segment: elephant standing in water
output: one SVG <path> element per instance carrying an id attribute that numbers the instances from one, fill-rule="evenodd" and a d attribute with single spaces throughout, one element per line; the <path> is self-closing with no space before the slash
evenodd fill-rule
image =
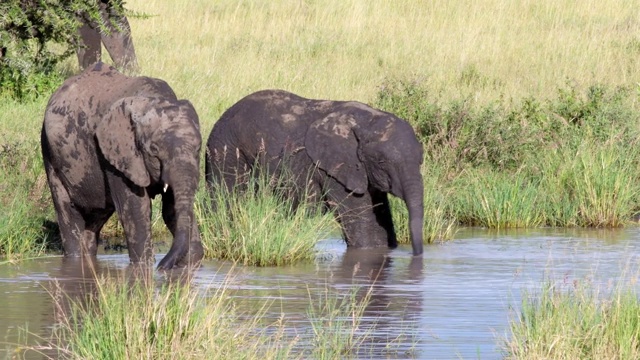
<path id="1" fill-rule="evenodd" d="M 409 212 L 409 227 L 414 256 L 423 253 L 423 184 L 420 168 L 423 158 L 423 149 L 410 125 L 396 116 L 354 101 L 329 101 L 306 99 L 283 90 L 265 90 L 248 95 L 226 111 L 215 125 L 208 139 L 206 159 L 206 178 L 209 189 L 213 191 L 216 184 L 223 184 L 229 189 L 242 182 L 244 174 L 257 164 L 271 172 L 277 172 L 283 162 L 291 175 L 296 173 L 297 194 L 292 200 L 297 203 L 304 192 L 308 191 L 336 210 L 346 244 L 353 247 L 397 247 L 397 242 L 387 192 L 404 200 Z"/>
<path id="2" fill-rule="evenodd" d="M 179 100 L 165 81 L 147 77 L 126 77 L 104 63 L 96 63 L 80 74 L 67 80 L 51 97 L 46 108 L 41 136 L 43 160 L 58 220 L 65 255 L 75 257 L 85 255 L 96 256 L 100 230 L 115 210 L 124 228 L 130 259 L 134 263 L 147 263 L 153 261 L 151 234 L 151 198 L 162 194 L 162 216 L 173 237 L 172 247 L 157 267 L 164 269 L 197 263 L 202 259 L 203 250 L 194 214 L 194 199 L 199 180 L 199 157 L 201 142 L 199 120 L 195 110 L 188 100 Z"/>

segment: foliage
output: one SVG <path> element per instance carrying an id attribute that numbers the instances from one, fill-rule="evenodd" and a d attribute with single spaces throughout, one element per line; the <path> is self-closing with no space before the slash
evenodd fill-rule
<path id="1" fill-rule="evenodd" d="M 427 166 L 445 174 L 448 186 L 443 187 L 450 192 L 447 218 L 459 220 L 463 225 L 477 225 L 494 228 L 515 227 L 533 227 L 543 225 L 564 226 L 617 227 L 626 224 L 640 208 L 640 172 L 640 150 L 636 145 L 640 134 L 637 124 L 640 119 L 634 108 L 636 95 L 625 88 L 610 89 L 598 83 L 582 92 L 571 86 L 559 89 L 557 98 L 544 101 L 527 98 L 518 103 L 498 99 L 489 105 L 478 105 L 468 100 L 453 101 L 446 107 L 430 97 L 425 85 L 417 81 L 390 81 L 383 86 L 378 94 L 377 105 L 406 119 L 413 125 L 426 150 Z"/>
<path id="2" fill-rule="evenodd" d="M 40 0 L 7 0 L 0 3 L 0 96 L 6 96 L 22 100 L 32 99 L 39 96 L 46 96 L 62 82 L 63 77 L 57 66 L 65 59 L 75 52 L 79 43 L 78 29 L 81 24 L 79 17 L 83 17 L 100 26 L 102 31 L 107 31 L 99 12 L 99 0 L 62 0 L 58 1 Z M 112 1 L 113 11 L 123 12 L 122 1 Z"/>
<path id="3" fill-rule="evenodd" d="M 534 162 L 550 150 L 568 146 L 575 149 L 582 140 L 589 138 L 602 142 L 615 135 L 622 144 L 637 135 L 636 124 L 640 118 L 633 108 L 634 95 L 625 88 L 607 89 L 605 85 L 597 84 L 589 87 L 584 95 L 574 87 L 558 89 L 558 97 L 544 102 L 528 97 L 517 103 L 507 103 L 501 98 L 487 105 L 475 105 L 470 99 L 454 100 L 446 107 L 430 96 L 426 84 L 416 81 L 387 81 L 377 94 L 376 105 L 405 119 L 413 125 L 418 136 L 423 142 L 432 160 L 472 167 L 487 166 L 499 170 L 518 170 L 524 163 Z"/>
<path id="4" fill-rule="evenodd" d="M 33 143 L 0 143 L 0 195 L 0 205 L 4 210 L 0 215 L 0 255 L 5 256 L 10 262 L 24 257 L 42 255 L 53 239 L 52 233 L 45 227 L 48 199 L 47 195 L 46 178 L 42 172 L 41 160 L 39 156 L 32 156 L 36 153 L 37 145 Z"/>

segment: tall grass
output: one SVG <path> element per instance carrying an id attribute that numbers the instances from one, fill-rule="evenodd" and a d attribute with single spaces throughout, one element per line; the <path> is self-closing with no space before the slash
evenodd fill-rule
<path id="1" fill-rule="evenodd" d="M 62 302 L 69 302 L 70 314 L 61 317 L 61 322 L 56 331 L 53 346 L 60 356 L 72 359 L 193 359 L 198 358 L 217 359 L 240 358 L 253 359 L 260 358 L 286 358 L 290 350 L 290 344 L 275 342 L 266 335 L 269 328 L 258 324 L 261 315 L 243 320 L 242 314 L 236 311 L 225 286 L 208 295 L 190 285 L 189 281 L 183 283 L 179 282 L 164 284 L 158 290 L 152 280 L 134 280 L 101 278 L 97 280 L 97 291 L 89 294 L 86 300 L 69 298 L 65 294 L 58 298 L 58 308 L 65 306 Z M 277 330 L 273 338 L 281 335 Z"/>
<path id="2" fill-rule="evenodd" d="M 640 357 L 640 303 L 637 292 L 621 285 L 610 291 L 603 291 L 593 284 L 578 282 L 563 285 L 547 282 L 539 292 L 524 293 L 520 313 L 511 322 L 511 336 L 506 345 L 507 358 L 512 359 L 636 359 Z"/>
<path id="3" fill-rule="evenodd" d="M 547 223 L 551 225 L 601 227 L 619 227 L 628 224 L 634 213 L 638 211 L 638 202 L 640 194 L 638 167 L 640 159 L 639 153 L 613 139 L 602 144 L 592 140 L 586 140 L 580 144 L 577 150 L 568 150 L 553 152 L 546 156 L 546 173 L 541 179 L 545 193 L 543 206 L 548 218 Z"/>
<path id="4" fill-rule="evenodd" d="M 459 179 L 460 183 L 455 187 L 459 189 L 455 194 L 452 207 L 458 219 L 465 224 L 497 229 L 537 227 L 545 223 L 543 210 L 539 205 L 540 188 L 520 172 L 513 174 L 504 173 L 487 170 L 467 170 L 461 174 Z"/>
<path id="5" fill-rule="evenodd" d="M 364 312 L 370 301 L 371 288 L 359 297 L 359 287 L 346 295 L 327 287 L 322 294 L 309 294 L 308 323 L 296 321 L 290 325 L 285 317 L 270 322 L 263 319 L 272 304 L 269 300 L 247 312 L 240 312 L 228 285 L 234 280 L 229 276 L 221 286 L 209 291 L 194 286 L 188 278 L 177 278 L 158 285 L 151 275 L 143 272 L 130 278 L 100 277 L 87 286 L 86 293 L 68 294 L 63 288 L 55 289 L 52 293 L 58 321 L 51 339 L 44 339 L 40 345 L 23 347 L 23 351 L 33 351 L 68 359 L 303 359 L 311 357 L 317 359 L 335 359 L 347 357 L 367 347 L 369 333 L 361 328 Z"/>
<path id="6" fill-rule="evenodd" d="M 359 298 L 360 289 L 356 286 L 349 294 L 338 296 L 327 288 L 320 294 L 309 294 L 309 298 L 313 299 L 307 311 L 313 335 L 312 358 L 317 359 L 335 359 L 348 357 L 353 351 L 363 349 L 370 334 L 370 329 L 363 328 L 362 322 L 367 306 L 371 302 L 372 286 Z"/>
<path id="7" fill-rule="evenodd" d="M 246 0 L 196 1 L 132 0 L 127 2 L 127 8 L 153 15 L 147 19 L 131 19 L 133 36 L 141 67 L 145 73 L 165 78 L 202 110 L 205 127 L 212 125 L 220 111 L 254 90 L 272 87 L 282 88 L 313 97 L 372 101 L 380 84 L 387 78 L 408 79 L 416 75 L 427 79 L 431 93 L 445 100 L 469 97 L 480 103 L 487 103 L 501 97 L 520 99 L 526 97 L 545 98 L 568 80 L 582 87 L 601 82 L 614 86 L 628 84 L 638 78 L 640 66 L 635 59 L 640 51 L 637 35 L 640 26 L 634 14 L 640 4 L 637 0 L 625 1 L 558 2 L 551 0 L 516 2 L 507 0 L 418 2 L 409 0 L 387 2 L 359 0 L 286 1 Z"/>
<path id="8" fill-rule="evenodd" d="M 46 178 L 43 172 L 39 154 L 34 151 L 36 145 L 32 142 L 11 142 L 0 145 L 0 198 L 0 248 L 0 255 L 10 262 L 26 257 L 42 255 L 45 251 L 45 245 L 52 235 L 45 227 L 45 219 L 48 214 L 46 202 Z"/>
<path id="9" fill-rule="evenodd" d="M 584 91 L 579 91 L 572 87 L 558 89 L 557 97 L 544 101 L 529 99 L 517 102 L 499 100 L 486 106 L 478 106 L 467 100 L 442 104 L 430 98 L 426 86 L 416 81 L 387 83 L 378 95 L 378 106 L 404 117 L 413 124 L 418 136 L 425 145 L 427 158 L 425 167 L 444 174 L 439 177 L 450 180 L 445 183 L 448 218 L 458 220 L 464 225 L 482 226 L 492 228 L 551 226 L 619 227 L 628 224 L 639 208 L 640 180 L 640 151 L 635 145 L 640 135 L 637 124 L 640 119 L 634 109 L 638 94 L 625 88 L 610 89 L 603 85 L 595 85 Z"/>
<path id="10" fill-rule="evenodd" d="M 233 189 L 229 190 L 224 186 L 217 186 L 210 199 L 204 192 L 200 193 L 196 208 L 198 221 L 202 230 L 202 238 L 206 257 L 221 259 L 228 259 L 241 264 L 262 266 L 283 265 L 312 260 L 316 257 L 314 248 L 317 241 L 329 235 L 337 227 L 332 212 L 324 211 L 320 205 L 312 203 L 303 199 L 296 209 L 284 192 L 275 191 L 273 186 L 274 178 L 265 171 L 248 179 L 245 190 Z"/>

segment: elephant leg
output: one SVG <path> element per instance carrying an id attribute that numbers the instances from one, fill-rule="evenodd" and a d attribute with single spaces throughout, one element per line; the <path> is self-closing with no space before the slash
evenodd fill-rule
<path id="1" fill-rule="evenodd" d="M 67 190 L 60 179 L 50 165 L 45 162 L 45 167 L 56 213 L 63 247 L 64 255 L 71 257 L 78 257 L 88 253 L 87 248 L 83 252 L 83 247 L 85 236 L 85 226 L 83 216 L 71 203 L 71 199 Z"/>
<path id="2" fill-rule="evenodd" d="M 371 194 L 373 205 L 373 210 L 376 222 L 386 233 L 388 247 L 393 248 L 397 248 L 397 240 L 392 218 L 392 214 L 388 198 L 388 194 L 380 191 L 373 191 Z"/>
<path id="3" fill-rule="evenodd" d="M 153 250 L 151 238 L 151 201 L 147 194 L 145 189 L 136 187 L 117 176 L 109 173 L 109 183 L 116 211 L 123 227 L 127 243 L 131 263 L 149 262 L 153 262 Z"/>
<path id="4" fill-rule="evenodd" d="M 90 249 L 93 255 L 97 255 L 97 246 L 100 242 L 100 233 L 103 227 L 115 210 L 113 207 L 108 207 L 106 210 L 94 211 L 90 214 L 85 216 L 85 229 L 83 235 L 83 247 Z"/>
<path id="5" fill-rule="evenodd" d="M 134 71 L 138 71 L 138 66 L 129 23 L 125 15 L 113 13 L 104 3 L 101 3 L 101 14 L 103 19 L 107 25 L 109 32 L 100 34 L 102 41 L 105 47 L 117 68 L 125 70 Z M 115 27 L 113 22 L 116 23 Z"/>
<path id="6" fill-rule="evenodd" d="M 327 197 L 330 207 L 335 208 L 337 219 L 341 226 L 344 238 L 348 246 L 357 248 L 396 247 L 397 243 L 392 221 L 388 200 L 385 193 L 372 193 L 366 192 L 361 195 L 350 194 L 342 185 L 331 179 L 331 184 L 327 192 Z"/>
<path id="7" fill-rule="evenodd" d="M 101 59 L 101 41 L 99 32 L 88 23 L 81 18 L 82 24 L 79 30 L 81 42 L 77 52 L 78 61 L 81 68 L 84 69 L 97 62 Z"/>

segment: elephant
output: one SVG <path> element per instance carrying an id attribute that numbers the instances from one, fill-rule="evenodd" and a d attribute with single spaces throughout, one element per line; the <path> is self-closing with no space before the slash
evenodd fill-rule
<path id="1" fill-rule="evenodd" d="M 410 124 L 394 115 L 355 101 L 339 101 L 307 99 L 283 90 L 261 90 L 245 97 L 226 110 L 215 124 L 207 141 L 205 171 L 207 188 L 212 192 L 220 185 L 230 190 L 245 181 L 247 172 L 266 167 L 269 173 L 281 172 L 292 176 L 297 189 L 291 198 L 295 208 L 303 195 L 319 201 L 334 210 L 347 246 L 356 248 L 397 247 L 397 242 L 387 193 L 391 194 L 404 200 L 409 212 L 409 225 L 413 254 L 417 256 L 423 253 L 423 182 L 420 168 L 423 161 L 423 148 Z M 288 171 L 281 171 L 283 163 Z"/>
<path id="2" fill-rule="evenodd" d="M 64 255 L 68 257 L 96 256 L 100 230 L 115 210 L 124 229 L 130 260 L 133 264 L 153 262 L 153 252 L 151 238 L 151 199 L 160 193 L 162 197 L 162 218 L 173 236 L 171 248 L 157 267 L 164 270 L 178 266 L 197 265 L 203 257 L 203 249 L 194 213 L 194 202 L 200 174 L 200 151 L 202 141 L 198 115 L 189 100 L 179 100 L 166 82 L 157 78 L 125 76 L 112 67 L 98 62 L 79 74 L 66 80 L 52 95 L 46 107 L 41 135 L 41 146 L 44 165 L 59 225 Z"/>
<path id="3" fill-rule="evenodd" d="M 131 29 L 121 4 L 116 3 L 112 0 L 102 0 L 98 2 L 101 19 L 108 32 L 102 31 L 96 21 L 89 18 L 88 14 L 80 14 L 79 18 L 81 25 L 79 29 L 80 42 L 77 54 L 79 64 L 82 70 L 101 60 L 101 44 L 102 42 L 117 67 L 124 70 L 137 71 L 138 67 L 137 60 L 133 43 L 131 36 Z"/>

